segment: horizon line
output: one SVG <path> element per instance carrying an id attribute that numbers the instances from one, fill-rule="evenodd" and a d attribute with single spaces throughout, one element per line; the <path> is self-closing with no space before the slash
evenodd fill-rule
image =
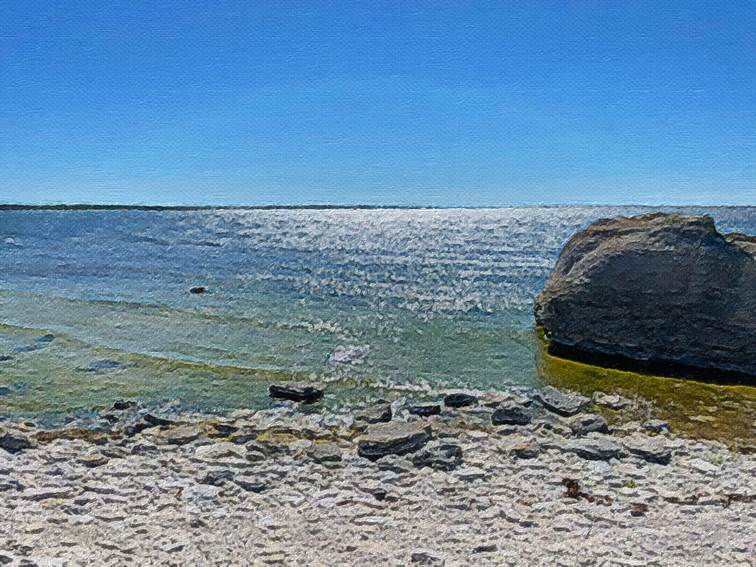
<path id="1" fill-rule="evenodd" d="M 0 203 L 0 211 L 31 211 L 36 210 L 67 211 L 125 210 L 146 211 L 192 211 L 215 210 L 376 210 L 414 210 L 491 209 L 528 208 L 562 208 L 573 207 L 596 208 L 604 207 L 681 208 L 695 207 L 700 208 L 754 208 L 756 205 L 730 204 L 707 205 L 703 204 L 679 204 L 611 203 L 558 203 L 495 205 L 447 205 L 412 205 L 390 204 L 383 205 L 363 204 L 271 204 L 249 205 L 195 205 L 121 204 L 71 203 L 34 204 L 13 203 Z"/>

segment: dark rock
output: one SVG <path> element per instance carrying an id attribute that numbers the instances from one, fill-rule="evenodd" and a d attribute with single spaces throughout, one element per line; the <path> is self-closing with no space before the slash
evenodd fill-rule
<path id="1" fill-rule="evenodd" d="M 318 385 L 306 383 L 285 382 L 287 383 L 273 384 L 269 385 L 269 395 L 273 398 L 284 399 L 306 403 L 313 403 L 321 399 L 324 394 L 324 390 Z"/>
<path id="2" fill-rule="evenodd" d="M 189 290 L 191 294 L 202 294 L 206 293 L 207 289 L 205 286 L 197 286 L 190 288 L 190 290 Z"/>
<path id="3" fill-rule="evenodd" d="M 573 441 L 567 446 L 567 450 L 576 454 L 584 459 L 593 460 L 607 460 L 620 457 L 622 453 L 622 448 L 610 439 L 602 437 L 588 437 L 582 439 Z"/>
<path id="4" fill-rule="evenodd" d="M 697 374 L 712 379 L 736 375 L 740 381 L 753 383 L 756 376 L 756 282 L 756 243 L 752 238 L 726 237 L 718 233 L 711 218 L 660 213 L 599 221 L 572 237 L 564 248 L 545 288 L 535 302 L 535 320 L 543 327 L 553 353 L 596 363 L 634 368 L 660 373 Z"/>
<path id="5" fill-rule="evenodd" d="M 420 549 L 416 550 L 412 551 L 410 558 L 411 563 L 415 563 L 421 565 L 444 565 L 444 557 L 430 550 Z"/>
<path id="6" fill-rule="evenodd" d="M 430 426 L 415 423 L 399 422 L 389 422 L 369 426 L 366 434 L 358 439 L 358 451 L 359 455 L 371 460 L 376 460 L 387 455 L 403 455 L 415 452 L 422 448 L 430 440 L 431 430 Z"/>
<path id="7" fill-rule="evenodd" d="M 8 386 L 0 385 L 0 396 L 7 396 L 11 394 L 12 393 L 12 389 Z"/>
<path id="8" fill-rule="evenodd" d="M 590 403 L 590 399 L 577 395 L 563 392 L 555 388 L 549 386 L 537 393 L 537 398 L 546 409 L 563 416 L 571 416 L 580 412 Z"/>
<path id="9" fill-rule="evenodd" d="M 476 546 L 472 551 L 474 553 L 491 553 L 496 552 L 498 548 L 496 544 L 490 543 L 492 544 L 484 544 Z"/>
<path id="10" fill-rule="evenodd" d="M 462 450 L 458 445 L 434 441 L 411 457 L 413 463 L 417 468 L 429 467 L 435 470 L 446 471 L 450 471 L 460 466 L 463 460 Z"/>
<path id="11" fill-rule="evenodd" d="M 126 410 L 135 409 L 138 407 L 138 403 L 132 400 L 124 400 L 116 400 L 112 405 L 111 409 L 115 411 L 122 411 Z"/>
<path id="12" fill-rule="evenodd" d="M 13 360 L 13 356 L 9 355 L 0 355 L 0 362 L 7 362 Z"/>
<path id="13" fill-rule="evenodd" d="M 155 434 L 155 439 L 156 441 L 171 445 L 183 445 L 191 442 L 197 439 L 202 433 L 201 429 L 194 425 L 180 425 L 162 430 L 158 430 Z"/>
<path id="14" fill-rule="evenodd" d="M 34 342 L 39 343 L 50 343 L 54 341 L 56 337 L 52 334 L 46 334 L 44 335 L 39 337 L 34 340 Z"/>
<path id="15" fill-rule="evenodd" d="M 583 436 L 591 432 L 608 433 L 609 429 L 607 421 L 603 416 L 596 414 L 575 415 L 566 422 L 574 435 Z"/>
<path id="16" fill-rule="evenodd" d="M 23 450 L 28 449 L 33 447 L 33 443 L 29 437 L 19 432 L 13 432 L 8 431 L 0 433 L 0 448 L 10 453 L 17 453 Z"/>
<path id="17" fill-rule="evenodd" d="M 380 401 L 373 405 L 362 410 L 357 413 L 354 418 L 356 422 L 361 422 L 369 424 L 382 423 L 390 422 L 392 418 L 392 410 L 390 402 Z"/>
<path id="18" fill-rule="evenodd" d="M 635 455 L 650 462 L 666 465 L 670 463 L 673 453 L 672 448 L 663 438 L 655 437 L 650 437 L 643 435 L 634 435 L 623 439 L 622 442 L 625 448 L 630 454 Z"/>
<path id="19" fill-rule="evenodd" d="M 443 402 L 446 407 L 455 408 L 459 408 L 477 404 L 477 397 L 468 393 L 460 392 L 456 392 L 445 395 Z"/>
<path id="20" fill-rule="evenodd" d="M 436 403 L 430 403 L 428 404 L 418 404 L 410 406 L 408 408 L 409 413 L 415 415 L 423 417 L 428 417 L 434 415 L 439 415 L 441 412 L 441 405 Z"/>
<path id="21" fill-rule="evenodd" d="M 491 416 L 491 420 L 494 425 L 527 425 L 532 419 L 532 411 L 522 405 L 512 402 L 502 402 Z"/>

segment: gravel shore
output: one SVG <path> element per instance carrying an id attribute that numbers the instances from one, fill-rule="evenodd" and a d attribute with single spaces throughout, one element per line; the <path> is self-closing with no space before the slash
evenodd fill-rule
<path id="1" fill-rule="evenodd" d="M 626 422 L 609 428 L 595 403 L 553 390 L 549 394 L 478 393 L 447 398 L 448 404 L 375 403 L 362 412 L 335 413 L 283 401 L 264 411 L 239 410 L 224 417 L 152 410 L 124 400 L 86 423 L 74 421 L 65 427 L 47 431 L 31 423 L 0 422 L 0 507 L 0 565 L 22 566 L 135 565 L 175 566 L 288 565 L 501 565 L 748 566 L 756 555 L 756 457 L 733 452 L 720 443 L 679 438 L 661 422 Z"/>

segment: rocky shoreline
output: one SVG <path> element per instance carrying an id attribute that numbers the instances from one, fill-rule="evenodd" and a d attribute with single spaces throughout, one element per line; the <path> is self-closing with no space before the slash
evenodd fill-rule
<path id="1" fill-rule="evenodd" d="M 0 565 L 22 566 L 133 565 L 563 565 L 729 565 L 751 565 L 756 552 L 756 457 L 731 451 L 721 443 L 680 438 L 660 420 L 609 422 L 599 412 L 633 403 L 618 396 L 598 394 L 592 400 L 549 387 L 539 392 L 451 392 L 435 401 L 375 401 L 360 410 L 339 412 L 290 401 L 272 400 L 270 410 L 239 410 L 222 416 L 185 413 L 170 407 L 150 409 L 124 399 L 89 420 L 74 419 L 64 427 L 46 430 L 30 422 L 0 421 Z M 297 385 L 283 384 L 271 393 L 296 398 Z M 319 399 L 313 388 L 307 391 L 308 401 Z"/>

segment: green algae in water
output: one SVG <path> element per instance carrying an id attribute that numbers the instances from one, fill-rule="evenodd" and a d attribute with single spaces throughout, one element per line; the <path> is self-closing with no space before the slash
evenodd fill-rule
<path id="1" fill-rule="evenodd" d="M 657 376 L 596 366 L 556 357 L 547 353 L 545 339 L 541 338 L 537 356 L 537 362 L 540 376 L 545 383 L 574 390 L 589 396 L 598 391 L 620 394 L 629 398 L 642 398 L 652 403 L 653 415 L 633 415 L 638 419 L 656 417 L 668 421 L 674 432 L 696 438 L 718 440 L 734 448 L 751 449 L 755 445 L 756 388 L 745 386 L 720 385 L 679 378 Z"/>
<path id="2" fill-rule="evenodd" d="M 208 411 L 219 411 L 242 407 L 258 408 L 270 405 L 267 389 L 271 381 L 306 380 L 311 377 L 303 373 L 213 365 L 165 359 L 92 346 L 59 334 L 50 342 L 36 342 L 44 333 L 37 330 L 0 325 L 0 354 L 7 353 L 8 360 L 0 362 L 0 385 L 7 387 L 10 392 L 0 398 L 0 414 L 42 417 L 52 420 L 71 412 L 106 408 L 117 398 L 127 398 L 149 402 L 179 400 L 183 406 Z M 362 383 L 339 384 L 339 391 L 355 393 L 363 388 Z M 330 396 L 332 403 L 339 404 L 341 396 Z"/>

